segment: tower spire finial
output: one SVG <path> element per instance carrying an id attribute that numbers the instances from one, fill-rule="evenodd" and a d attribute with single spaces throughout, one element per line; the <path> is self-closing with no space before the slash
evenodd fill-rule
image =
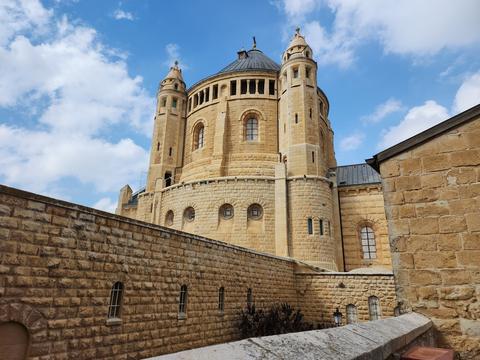
<path id="1" fill-rule="evenodd" d="M 300 35 L 300 28 L 298 25 L 295 30 L 296 31 L 296 35 Z"/>
<path id="2" fill-rule="evenodd" d="M 256 39 L 254 35 L 253 38 L 253 47 L 251 48 L 256 49 Z"/>

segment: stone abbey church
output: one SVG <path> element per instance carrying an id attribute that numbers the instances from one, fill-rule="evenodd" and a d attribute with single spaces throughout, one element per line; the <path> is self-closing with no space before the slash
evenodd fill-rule
<path id="1" fill-rule="evenodd" d="M 333 144 L 333 131 L 328 117 L 329 103 L 326 95 L 317 84 L 317 66 L 310 47 L 298 30 L 283 55 L 281 67 L 254 46 L 250 51 L 239 51 L 237 59 L 217 73 L 198 82 L 187 90 L 180 69 L 175 64 L 160 85 L 146 188 L 133 194 L 128 185 L 121 190 L 117 213 L 123 215 L 275 255 L 291 257 L 320 268 L 337 271 L 368 267 L 391 269 L 391 263 L 382 193 L 379 174 L 366 164 L 337 167 Z"/>
<path id="2" fill-rule="evenodd" d="M 371 157 L 365 164 L 336 166 L 328 98 L 316 84 L 317 67 L 310 48 L 298 29 L 278 65 L 256 48 L 238 52 L 238 58 L 223 69 L 187 89 L 177 64 L 160 84 L 146 188 L 133 193 L 128 185 L 120 191 L 117 215 L 0 185 L 0 359 L 141 359 L 240 339 L 239 312 L 250 302 L 261 308 L 285 302 L 303 312 L 305 320 L 316 325 L 331 324 L 333 314 L 342 313 L 345 327 L 288 335 L 290 339 L 257 338 L 239 343 L 237 356 L 254 343 L 265 358 L 305 358 L 304 353 L 326 359 L 391 359 L 412 344 L 427 343 L 456 350 L 461 359 L 480 360 L 480 104 Z M 229 358 L 234 347 L 227 344 L 224 358 Z M 283 347 L 290 356 L 273 355 Z M 190 355 L 183 358 L 212 358 Z M 365 325 L 355 323 L 378 319 Z"/>

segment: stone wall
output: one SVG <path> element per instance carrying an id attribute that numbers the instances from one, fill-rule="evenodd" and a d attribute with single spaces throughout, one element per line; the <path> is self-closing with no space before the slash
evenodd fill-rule
<path id="1" fill-rule="evenodd" d="M 386 217 L 385 215 L 383 193 L 381 184 L 370 184 L 368 185 L 359 185 L 355 186 L 339 187 L 339 194 L 344 252 L 345 262 L 345 270 L 348 271 L 358 268 L 369 267 L 383 267 L 386 269 L 391 269 L 391 260 Z M 360 228 L 363 226 L 369 226 L 374 230 L 376 246 L 377 259 L 364 259 L 360 236 Z"/>
<path id="2" fill-rule="evenodd" d="M 478 359 L 480 355 L 480 168 L 480 118 L 447 132 L 425 143 L 391 158 L 381 163 L 380 170 L 383 180 L 393 266 L 396 277 L 398 300 L 403 302 L 405 308 L 420 312 L 431 318 L 441 334 L 442 344 L 460 351 L 466 359 Z"/>
<path id="3" fill-rule="evenodd" d="M 346 306 L 352 304 L 356 306 L 358 321 L 369 321 L 369 316 L 368 297 L 375 296 L 380 300 L 381 318 L 394 316 L 394 309 L 396 305 L 395 288 L 393 274 L 389 273 L 356 274 L 348 273 L 331 273 L 317 274 L 297 272 L 296 276 L 299 306 L 303 311 L 307 320 L 317 324 L 328 323 L 332 323 L 333 313 L 337 307 L 343 315 L 344 325 L 346 322 Z"/>
<path id="4" fill-rule="evenodd" d="M 238 312 L 246 306 L 247 289 L 252 288 L 254 301 L 259 307 L 283 301 L 302 308 L 310 321 L 319 322 L 333 312 L 337 304 L 336 296 L 359 297 L 359 304 L 368 292 L 374 290 L 392 306 L 390 286 L 391 276 L 352 275 L 344 279 L 346 289 L 337 290 L 340 275 L 315 273 L 312 268 L 289 259 L 262 254 L 251 250 L 110 214 L 73 204 L 5 187 L 0 185 L 0 324 L 11 321 L 23 324 L 30 332 L 29 358 L 38 359 L 47 357 L 88 359 L 95 358 L 127 358 L 138 359 L 238 339 L 239 335 L 237 330 Z M 108 306 L 112 285 L 119 280 L 125 285 L 120 320 L 107 321 Z M 188 286 L 188 297 L 186 318 L 179 317 L 180 286 L 184 284 Z M 225 287 L 225 308 L 223 312 L 218 311 L 218 289 Z M 384 309 L 385 315 L 391 314 L 393 309 Z M 309 276 L 302 273 L 309 268 Z M 310 289 L 308 284 L 314 284 L 314 290 Z"/>

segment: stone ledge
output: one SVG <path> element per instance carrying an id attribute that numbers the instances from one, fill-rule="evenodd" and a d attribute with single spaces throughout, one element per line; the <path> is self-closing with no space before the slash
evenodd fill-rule
<path id="1" fill-rule="evenodd" d="M 150 360 L 211 360 L 230 359 L 234 360 L 247 359 L 340 359 L 344 360 L 365 359 L 386 359 L 409 344 L 432 328 L 432 323 L 428 318 L 416 313 L 410 313 L 398 317 L 345 326 L 336 328 L 254 338 L 196 349 L 150 358 Z"/>

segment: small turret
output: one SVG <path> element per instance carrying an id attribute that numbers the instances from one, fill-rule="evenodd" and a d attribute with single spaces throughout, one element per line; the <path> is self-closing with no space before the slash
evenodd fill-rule
<path id="1" fill-rule="evenodd" d="M 304 36 L 300 34 L 300 28 L 296 28 L 296 32 L 289 45 L 285 53 L 284 51 L 282 64 L 291 59 L 292 58 L 305 57 L 310 59 L 314 56 L 312 50 L 305 40 Z"/>
<path id="2" fill-rule="evenodd" d="M 183 92 L 187 89 L 186 88 L 185 83 L 183 79 L 182 72 L 178 65 L 178 61 L 175 61 L 174 65 L 171 67 L 169 72 L 161 83 L 160 82 L 159 91 L 168 90 L 173 90 Z"/>

